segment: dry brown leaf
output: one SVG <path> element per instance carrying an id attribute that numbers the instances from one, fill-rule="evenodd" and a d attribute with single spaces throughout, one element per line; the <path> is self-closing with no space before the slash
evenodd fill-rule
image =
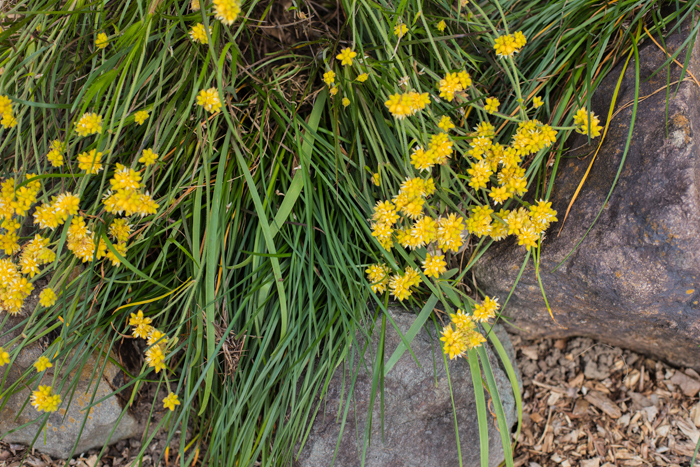
<path id="1" fill-rule="evenodd" d="M 612 401 L 603 394 L 597 391 L 591 391 L 585 396 L 585 400 L 601 410 L 609 416 L 615 419 L 619 418 L 622 414 L 619 407 Z"/>

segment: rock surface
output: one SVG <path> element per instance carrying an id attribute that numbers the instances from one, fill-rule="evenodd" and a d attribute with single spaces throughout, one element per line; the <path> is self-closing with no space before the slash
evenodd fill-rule
<path id="1" fill-rule="evenodd" d="M 614 117 L 601 150 L 560 234 L 559 230 L 568 205 L 590 162 L 596 146 L 587 146 L 587 137 L 579 135 L 567 144 L 572 150 L 561 162 L 554 186 L 553 203 L 560 221 L 552 226 L 543 244 L 540 272 L 548 300 L 558 325 L 550 318 L 540 291 L 531 261 L 504 312 L 530 337 L 588 336 L 665 360 L 676 365 L 700 369 L 700 197 L 700 88 L 687 74 L 677 93 L 675 84 L 669 92 L 668 124 L 665 123 L 667 68 L 650 77 L 666 60 L 666 54 L 648 40 L 640 49 L 640 97 L 631 145 L 617 186 L 596 224 L 574 254 L 556 271 L 551 272 L 579 242 L 603 205 L 619 167 L 626 143 L 632 112 L 631 105 Z M 475 269 L 478 286 L 488 294 L 500 297 L 502 304 L 513 284 L 526 253 L 511 240 L 506 240 L 490 249 Z M 622 71 L 621 63 L 610 72 L 592 98 L 592 109 L 604 125 L 616 83 Z M 619 110 L 634 99 L 634 61 L 633 57 L 623 79 L 616 106 Z M 677 51 L 689 33 L 688 26 L 664 39 L 668 50 Z M 689 67 L 695 77 L 700 77 L 700 41 L 696 41 Z M 681 67 L 670 64 L 671 84 L 680 78 Z M 679 56 L 681 63 L 686 55 L 684 50 Z"/>
<path id="2" fill-rule="evenodd" d="M 379 396 L 376 400 L 373 413 L 371 446 L 367 450 L 365 465 L 369 467 L 402 467 L 406 466 L 439 467 L 458 465 L 458 459 L 453 412 L 447 376 L 443 363 L 438 332 L 422 329 L 410 345 L 421 366 L 419 367 L 409 352 L 405 352 L 385 378 L 384 409 L 384 437 L 382 442 Z M 348 396 L 348 385 L 352 378 L 352 372 L 346 364 L 344 385 L 342 366 L 335 372 L 315 420 L 311 433 L 295 465 L 297 467 L 330 467 L 340 432 L 340 424 L 337 419 L 339 404 L 342 398 L 344 409 Z M 350 407 L 341 442 L 333 465 L 337 467 L 352 467 L 359 466 L 372 382 L 370 355 L 376 355 L 380 328 L 376 326 L 365 360 L 366 366 L 360 369 L 356 380 L 354 405 Z M 480 455 L 477 413 L 469 365 L 464 359 L 448 362 L 458 422 L 463 466 L 479 466 Z M 487 347 L 508 424 L 512 426 L 517 418 L 512 389 L 506 374 L 499 366 L 498 357 Z M 495 418 L 489 415 L 489 451 L 490 465 L 496 467 L 504 457 Z M 401 332 L 405 334 L 416 318 L 415 314 L 402 309 L 389 307 L 389 312 Z M 385 363 L 401 341 L 399 336 L 387 320 Z M 498 325 L 494 330 L 514 363 L 515 354 L 507 334 Z M 381 327 L 381 318 L 376 324 Z"/>
<path id="3" fill-rule="evenodd" d="M 123 410 L 114 395 L 87 409 L 92 401 L 96 402 L 107 396 L 123 383 L 123 376 L 116 366 L 108 362 L 100 379 L 99 374 L 105 359 L 90 355 L 79 374 L 77 370 L 70 373 L 62 392 L 62 403 L 60 409 L 50 415 L 44 429 L 33 444 L 36 450 L 62 459 L 69 458 L 76 441 L 80 439 L 73 454 L 77 455 L 91 448 L 104 446 L 108 441 L 112 443 L 138 435 L 138 423 L 128 412 L 119 420 Z M 20 382 L 21 389 L 3 401 L 4 405 L 0 409 L 0 439 L 5 442 L 31 445 L 41 426 L 37 423 L 21 426 L 39 419 L 41 415 L 29 404 L 24 405 L 32 392 Z M 23 348 L 11 366 L 0 367 L 0 377 L 7 377 L 0 389 L 7 390 L 16 382 L 21 374 L 28 371 L 31 376 L 35 371 L 32 365 L 44 352 L 37 341 Z M 0 333 L 0 346 L 11 352 L 18 344 L 8 347 L 7 343 L 22 333 L 24 317 L 9 317 Z M 41 287 L 37 287 L 25 304 L 25 308 L 33 310 Z M 52 384 L 55 367 L 46 371 L 42 380 L 42 384 Z M 26 383 L 33 389 L 39 384 L 35 381 Z M 61 381 L 66 373 L 62 371 L 56 381 Z"/>

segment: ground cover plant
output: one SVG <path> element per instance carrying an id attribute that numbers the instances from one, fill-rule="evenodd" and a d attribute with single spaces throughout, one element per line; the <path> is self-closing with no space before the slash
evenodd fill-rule
<path id="1" fill-rule="evenodd" d="M 604 135 L 587 103 L 596 85 L 616 63 L 629 59 L 648 32 L 672 30 L 675 21 L 693 16 L 695 3 L 675 3 L 663 11 L 655 1 L 587 2 L 344 2 L 340 4 L 215 1 L 104 2 L 33 0 L 4 5 L 0 37 L 0 88 L 2 180 L 1 335 L 20 328 L 23 332 L 0 350 L 0 362 L 7 371 L 23 348 L 41 341 L 45 355 L 14 384 L 2 384 L 0 399 L 26 386 L 34 392 L 25 409 L 40 427 L 70 396 L 70 383 L 60 370 L 82 369 L 93 352 L 109 355 L 136 348 L 137 367 L 123 369 L 128 383 L 118 391 L 131 403 L 147 383 L 162 386 L 168 398 L 154 402 L 171 411 L 157 427 L 149 427 L 146 440 L 158 430 L 193 432 L 168 453 L 182 465 L 284 465 L 293 458 L 295 444 L 305 441 L 319 398 L 335 369 L 349 356 L 357 332 L 365 333 L 391 298 L 422 308 L 414 326 L 424 326 L 437 303 L 454 315 L 457 326 L 444 329 L 445 349 L 450 356 L 467 355 L 476 387 L 495 387 L 478 344 L 491 336 L 488 324 L 470 317 L 494 318 L 497 304 L 469 287 L 469 270 L 493 240 L 513 233 L 536 262 L 544 230 L 554 218 L 547 203 L 570 131 Z M 375 386 L 405 348 L 394 353 L 385 367 L 383 352 L 376 356 Z M 482 449 L 485 445 L 486 400 L 478 402 Z M 36 308 L 22 310 L 24 299 L 36 289 L 41 298 Z M 513 464 L 508 430 L 500 426 L 508 465 Z M 491 390 L 497 414 L 503 414 L 496 392 Z"/>

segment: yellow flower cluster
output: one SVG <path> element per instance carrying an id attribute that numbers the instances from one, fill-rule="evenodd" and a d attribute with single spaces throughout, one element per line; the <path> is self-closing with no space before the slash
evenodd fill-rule
<path id="1" fill-rule="evenodd" d="M 504 35 L 496 38 L 494 46 L 497 55 L 504 57 L 510 57 L 517 53 L 526 45 L 527 41 L 525 35 L 519 31 L 513 34 Z"/>
<path id="2" fill-rule="evenodd" d="M 80 198 L 70 192 L 66 192 L 52 198 L 52 202 L 48 204 L 44 203 L 36 208 L 34 214 L 34 224 L 38 224 L 40 228 L 48 228 L 52 230 L 66 222 L 69 216 L 74 215 L 78 213 Z"/>
<path id="3" fill-rule="evenodd" d="M 19 313 L 26 298 L 30 295 L 34 288 L 32 284 L 24 277 L 23 277 L 15 264 L 9 258 L 0 259 L 0 311 L 5 311 L 10 314 L 14 314 Z"/>
<path id="4" fill-rule="evenodd" d="M 137 111 L 134 115 L 134 119 L 135 121 L 138 125 L 142 125 L 149 116 L 149 115 L 148 111 L 142 110 L 141 111 Z"/>
<path id="5" fill-rule="evenodd" d="M 443 328 L 441 340 L 443 344 L 444 353 L 451 359 L 461 356 L 467 351 L 471 349 L 476 348 L 483 344 L 486 340 L 476 327 L 476 322 L 485 321 L 489 318 L 481 319 L 489 313 L 481 312 L 481 317 L 477 317 L 476 307 L 473 317 L 463 311 L 458 309 L 456 314 L 450 314 L 451 319 L 450 323 Z M 496 302 L 488 298 L 489 304 L 485 301 L 483 306 L 487 306 L 490 311 L 493 304 L 496 306 L 493 310 L 493 318 L 497 306 Z M 478 307 L 482 305 L 475 305 Z"/>
<path id="6" fill-rule="evenodd" d="M 125 256 L 128 250 L 127 240 L 131 234 L 131 228 L 126 219 L 122 218 L 120 219 L 115 219 L 109 227 L 109 234 L 115 242 L 114 247 L 121 256 Z M 117 256 L 110 251 L 108 251 L 105 256 L 110 260 L 114 266 L 118 266 L 122 263 Z"/>
<path id="7" fill-rule="evenodd" d="M 95 46 L 100 49 L 105 49 L 107 46 L 109 41 L 108 40 L 108 36 L 104 33 L 99 33 L 96 38 L 95 41 Z"/>
<path id="8" fill-rule="evenodd" d="M 59 167 L 64 166 L 63 153 L 65 149 L 65 145 L 59 140 L 55 140 L 50 143 L 50 149 L 47 154 L 47 158 L 50 164 L 54 167 Z"/>
<path id="9" fill-rule="evenodd" d="M 19 262 L 22 274 L 27 274 L 32 278 L 39 273 L 39 266 L 53 262 L 55 259 L 55 252 L 48 248 L 50 240 L 36 233 L 33 239 L 25 244 L 20 257 Z"/>
<path id="10" fill-rule="evenodd" d="M 225 25 L 229 25 L 233 23 L 241 12 L 240 0 L 213 0 L 214 8 L 215 18 L 219 20 Z"/>
<path id="11" fill-rule="evenodd" d="M 43 289 L 39 296 L 40 304 L 45 307 L 49 307 L 56 303 L 57 298 L 56 293 L 51 288 L 47 287 Z"/>
<path id="12" fill-rule="evenodd" d="M 393 296 L 400 301 L 402 301 L 411 296 L 412 292 L 411 288 L 418 285 L 420 282 L 420 275 L 419 271 L 407 265 L 404 274 L 396 274 L 392 276 L 389 282 L 389 288 Z"/>
<path id="13" fill-rule="evenodd" d="M 92 150 L 84 152 L 78 155 L 79 168 L 84 171 L 88 174 L 98 174 L 103 168 L 101 161 L 103 154 L 102 152 L 97 152 L 96 149 L 92 149 Z"/>
<path id="14" fill-rule="evenodd" d="M 49 359 L 45 356 L 42 356 L 37 359 L 33 365 L 36 368 L 37 372 L 42 372 L 49 368 L 53 367 L 53 366 Z"/>
<path id="15" fill-rule="evenodd" d="M 341 52 L 336 58 L 341 61 L 341 65 L 343 66 L 347 66 L 352 65 L 352 59 L 356 57 L 357 53 L 353 51 L 353 50 L 349 48 L 344 48 Z"/>
<path id="16" fill-rule="evenodd" d="M 91 262 L 95 253 L 96 240 L 97 240 L 98 250 L 95 254 L 98 260 L 106 255 L 106 245 L 103 240 L 96 238 L 88 228 L 82 216 L 74 216 L 69 227 L 67 237 L 67 248 L 77 257 L 83 262 Z"/>
<path id="17" fill-rule="evenodd" d="M 454 99 L 454 95 L 467 89 L 472 83 L 469 73 L 465 71 L 461 71 L 457 73 L 447 73 L 444 79 L 439 80 L 439 88 L 440 92 L 439 96 L 450 102 Z"/>
<path id="18" fill-rule="evenodd" d="M 10 354 L 6 350 L 1 347 L 0 348 L 0 367 L 10 363 Z"/>
<path id="19" fill-rule="evenodd" d="M 146 361 L 149 367 L 153 367 L 156 373 L 166 368 L 165 361 L 165 349 L 167 348 L 168 340 L 164 333 L 151 326 L 152 319 L 145 317 L 140 309 L 136 314 L 130 314 L 129 326 L 134 328 L 132 332 L 134 337 L 146 339 L 149 347 L 146 351 Z"/>
<path id="20" fill-rule="evenodd" d="M 198 24 L 192 27 L 189 33 L 190 37 L 194 42 L 198 42 L 202 44 L 208 44 L 207 31 L 202 23 L 198 23 Z M 209 34 L 211 34 L 211 29 L 209 29 Z"/>
<path id="21" fill-rule="evenodd" d="M 175 406 L 180 405 L 180 402 L 177 395 L 171 392 L 170 391 L 169 395 L 164 398 L 163 403 L 164 408 L 171 410 L 169 411 L 173 411 L 175 410 Z"/>
<path id="22" fill-rule="evenodd" d="M 115 214 L 120 214 L 124 213 L 127 217 L 137 213 L 142 217 L 151 214 L 155 214 L 159 206 L 147 192 L 145 193 L 141 190 L 145 187 L 141 182 L 141 175 L 133 169 L 117 164 L 114 176 L 110 181 L 113 192 L 110 190 L 103 202 L 105 206 L 106 211 Z"/>
<path id="23" fill-rule="evenodd" d="M 76 131 L 80 136 L 84 137 L 93 134 L 102 134 L 102 117 L 94 113 L 88 113 L 83 114 L 83 115 L 76 124 Z"/>
<path id="24" fill-rule="evenodd" d="M 574 117 L 574 124 L 576 127 L 576 131 L 581 134 L 588 135 L 590 129 L 590 134 L 592 138 L 600 137 L 602 127 L 599 124 L 599 120 L 591 111 L 590 128 L 589 127 L 589 121 L 588 112 L 584 109 L 579 109 Z"/>
<path id="25" fill-rule="evenodd" d="M 409 29 L 407 25 L 403 23 L 399 23 L 401 24 L 397 24 L 394 28 L 394 33 L 398 38 L 402 38 L 405 34 L 407 34 Z"/>
<path id="26" fill-rule="evenodd" d="M 453 152 L 453 144 L 446 133 L 439 133 L 441 134 L 431 136 L 430 142 L 427 150 L 422 147 L 416 148 L 411 156 L 412 165 L 417 169 L 421 171 L 429 170 L 435 165 L 441 165 L 447 163 Z"/>
<path id="27" fill-rule="evenodd" d="M 420 110 L 423 110 L 430 102 L 430 98 L 428 93 L 419 93 L 411 91 L 401 94 L 390 95 L 385 104 L 391 114 L 398 119 L 402 119 L 408 116 L 412 116 Z"/>
<path id="28" fill-rule="evenodd" d="M 386 289 L 389 282 L 389 275 L 390 271 L 389 267 L 384 264 L 374 264 L 369 266 L 365 272 L 373 292 L 378 293 L 383 293 Z"/>
<path id="29" fill-rule="evenodd" d="M 1 116 L 0 124 L 6 129 L 12 128 L 17 125 L 17 119 L 15 118 L 12 106 L 12 102 L 9 97 L 0 95 L 0 118 Z"/>
<path id="30" fill-rule="evenodd" d="M 197 104 L 203 107 L 207 111 L 211 113 L 215 113 L 221 110 L 221 103 L 219 97 L 218 92 L 216 88 L 209 88 L 209 89 L 200 91 L 197 97 Z"/>
<path id="31" fill-rule="evenodd" d="M 42 386 L 40 385 L 37 390 L 32 392 L 31 402 L 32 406 L 36 408 L 39 413 L 43 411 L 48 413 L 57 411 L 61 403 L 61 396 L 53 393 L 53 388 L 50 386 Z"/>

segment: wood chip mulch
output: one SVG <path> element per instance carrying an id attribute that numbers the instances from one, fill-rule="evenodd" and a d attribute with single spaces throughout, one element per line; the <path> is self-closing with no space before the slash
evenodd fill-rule
<path id="1" fill-rule="evenodd" d="M 700 405 L 698 398 L 700 375 L 691 369 L 675 368 L 632 352 L 586 338 L 525 340 L 513 335 L 513 343 L 517 351 L 517 360 L 523 376 L 523 426 L 515 452 L 515 467 L 550 467 L 689 466 L 700 434 Z"/>

